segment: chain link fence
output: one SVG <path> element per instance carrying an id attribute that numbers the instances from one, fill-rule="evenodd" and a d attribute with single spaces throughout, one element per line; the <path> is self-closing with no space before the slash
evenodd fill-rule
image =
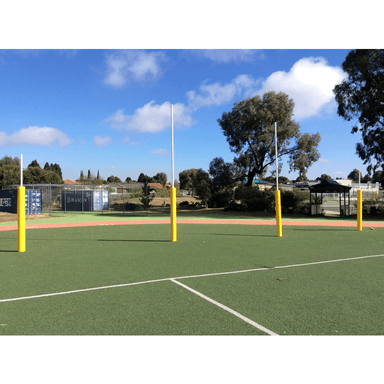
<path id="1" fill-rule="evenodd" d="M 80 212 L 84 213 L 88 212 L 111 213 L 115 213 L 135 215 L 140 214 L 148 214 L 148 206 L 145 202 L 145 197 L 151 194 L 148 184 L 144 189 L 144 185 L 140 185 L 126 186 L 126 184 L 114 184 L 112 187 L 108 185 L 79 185 L 57 184 L 27 184 L 23 185 L 26 190 L 41 191 L 41 213 L 68 212 Z M 3 189 L 9 190 L 17 189 L 18 185 L 11 185 Z"/>

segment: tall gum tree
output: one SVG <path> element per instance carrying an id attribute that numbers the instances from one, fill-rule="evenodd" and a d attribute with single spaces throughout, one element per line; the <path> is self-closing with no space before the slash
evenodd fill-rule
<path id="1" fill-rule="evenodd" d="M 255 175 L 262 175 L 267 170 L 268 166 L 273 165 L 276 159 L 275 152 L 275 121 L 277 125 L 277 157 L 289 156 L 288 163 L 291 171 L 298 171 L 301 178 L 305 177 L 309 167 L 321 157 L 317 149 L 321 138 L 319 134 L 300 134 L 300 125 L 292 119 L 294 106 L 294 102 L 284 92 L 276 93 L 272 91 L 266 93 L 261 97 L 257 95 L 235 104 L 231 112 L 224 112 L 222 116 L 218 121 L 230 147 L 231 151 L 239 155 L 233 161 L 241 172 L 239 179 L 248 178 L 247 185 L 251 185 Z"/>
<path id="2" fill-rule="evenodd" d="M 338 115 L 347 121 L 357 118 L 359 122 L 352 127 L 352 133 L 360 132 L 362 135 L 362 142 L 356 144 L 356 152 L 363 161 L 364 164 L 369 164 L 367 168 L 369 173 L 374 172 L 381 166 L 384 166 L 384 50 L 364 50 L 350 50 L 341 66 L 348 76 L 347 79 L 335 86 L 334 90 L 335 98 L 338 105 Z"/>

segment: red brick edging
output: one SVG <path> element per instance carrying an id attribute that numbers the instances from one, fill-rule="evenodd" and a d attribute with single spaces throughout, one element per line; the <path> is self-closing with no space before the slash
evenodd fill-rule
<path id="1" fill-rule="evenodd" d="M 170 219 L 166 220 L 144 220 L 130 221 L 126 220 L 122 221 L 80 222 L 82 223 L 56 223 L 34 224 L 27 224 L 25 229 L 42 229 L 59 228 L 82 227 L 102 226 L 125 225 L 165 224 L 170 224 Z M 203 219 L 199 220 L 185 219 L 178 219 L 177 224 L 210 224 L 233 225 L 277 225 L 274 220 L 263 221 L 263 220 L 258 221 L 254 220 L 222 220 L 218 219 L 214 220 Z M 357 223 L 353 222 L 319 221 L 283 221 L 282 226 L 317 226 L 340 227 L 357 227 Z M 363 227 L 384 227 L 384 222 L 363 222 Z M 19 229 L 17 225 L 12 225 L 10 226 L 0 226 L 0 232 L 5 231 L 10 231 Z"/>

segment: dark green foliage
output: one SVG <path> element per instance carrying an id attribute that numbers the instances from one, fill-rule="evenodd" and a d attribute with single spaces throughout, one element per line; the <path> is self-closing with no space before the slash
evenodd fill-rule
<path id="1" fill-rule="evenodd" d="M 226 162 L 221 157 L 217 157 L 211 161 L 209 167 L 209 172 L 211 179 L 212 191 L 215 192 L 223 188 L 232 187 L 236 182 L 237 178 L 235 174 L 235 167 L 232 163 Z"/>
<path id="2" fill-rule="evenodd" d="M 316 178 L 315 180 L 320 182 L 321 180 L 325 179 L 332 180 L 332 177 L 327 174 L 321 174 L 321 176 Z"/>
<path id="3" fill-rule="evenodd" d="M 236 201 L 240 201 L 243 206 L 245 210 L 252 211 L 273 211 L 275 202 L 275 198 L 274 193 L 271 189 L 263 190 L 265 191 L 260 190 L 256 187 L 249 187 L 246 185 L 240 185 L 235 191 L 234 197 Z"/>
<path id="4" fill-rule="evenodd" d="M 160 183 L 164 187 L 167 182 L 167 175 L 163 172 L 159 172 L 161 173 L 157 173 L 153 178 L 155 181 L 156 182 Z"/>
<path id="5" fill-rule="evenodd" d="M 292 213 L 301 211 L 301 209 L 300 209 L 304 202 L 309 200 L 309 193 L 296 191 L 281 191 L 281 203 L 282 213 Z"/>
<path id="6" fill-rule="evenodd" d="M 290 181 L 287 177 L 281 176 L 279 176 L 278 179 L 278 183 L 281 184 L 289 184 L 290 182 Z M 263 177 L 263 181 L 267 181 L 272 183 L 276 183 L 276 177 L 274 176 Z"/>
<path id="7" fill-rule="evenodd" d="M 384 186 L 384 172 L 380 170 L 375 172 L 372 177 L 372 182 L 374 183 L 379 182 L 383 188 Z"/>
<path id="8" fill-rule="evenodd" d="M 61 169 L 59 174 L 57 171 L 60 167 L 56 164 L 56 171 L 45 167 L 43 170 L 35 159 L 29 165 L 27 169 L 23 170 L 23 184 L 62 184 L 63 182 L 61 175 Z M 11 157 L 5 156 L 0 161 L 0 186 L 4 188 L 11 185 L 16 185 L 20 184 L 20 160 L 17 158 L 12 159 Z"/>
<path id="9" fill-rule="evenodd" d="M 180 189 L 192 191 L 194 187 L 195 178 L 196 176 L 196 169 L 192 168 L 194 169 L 185 170 L 179 173 Z"/>
<path id="10" fill-rule="evenodd" d="M 361 176 L 361 172 L 359 170 L 355 169 L 351 172 L 350 172 L 348 176 L 346 177 L 351 180 L 355 183 L 358 183 L 359 181 L 359 173 Z"/>
<path id="11" fill-rule="evenodd" d="M 33 160 L 28 166 L 28 168 L 32 167 L 36 167 L 41 168 L 38 162 L 36 161 L 38 160 Z"/>
<path id="12" fill-rule="evenodd" d="M 142 197 L 140 198 L 140 202 L 143 204 L 144 208 L 144 209 L 148 209 L 149 206 L 151 201 L 153 200 L 153 197 L 150 192 L 149 187 L 147 182 L 144 182 L 144 186 L 142 188 Z"/>
<path id="13" fill-rule="evenodd" d="M 196 170 L 195 185 L 195 189 L 196 193 L 202 201 L 203 205 L 206 205 L 210 199 L 212 194 L 211 189 L 211 184 L 209 176 L 209 173 L 208 173 L 201 169 Z"/>
<path id="14" fill-rule="evenodd" d="M 277 125 L 277 147 L 278 157 L 289 156 L 290 171 L 298 170 L 300 174 L 304 176 L 311 165 L 320 158 L 317 148 L 321 138 L 319 134 L 301 134 L 299 124 L 292 119 L 294 106 L 293 100 L 284 93 L 267 92 L 262 97 L 258 95 L 235 104 L 231 112 L 222 114 L 222 119 L 217 119 L 232 151 L 239 156 L 234 161 L 242 175 L 240 179 L 248 178 L 247 183 L 250 187 L 255 176 L 264 174 L 268 167 L 275 163 L 275 121 Z"/>
<path id="15" fill-rule="evenodd" d="M 368 49 L 362 50 L 351 50 L 346 57 L 342 65 L 343 70 L 347 73 L 348 78 L 334 88 L 335 98 L 338 105 L 338 115 L 348 122 L 357 117 L 358 121 L 352 128 L 352 133 L 360 132 L 362 136 L 362 142 L 356 145 L 356 152 L 365 164 L 369 164 L 367 168 L 368 173 L 375 172 L 378 168 L 384 164 L 384 54 L 384 50 Z"/>
<path id="16" fill-rule="evenodd" d="M 209 201 L 209 206 L 213 208 L 219 208 L 228 207 L 233 199 L 234 191 L 230 188 L 221 188 L 223 189 L 219 189 L 212 193 L 211 197 Z"/>
<path id="17" fill-rule="evenodd" d="M 122 183 L 121 179 L 119 177 L 111 175 L 111 176 L 107 178 L 107 182 L 110 183 Z"/>
<path id="18" fill-rule="evenodd" d="M 49 171 L 53 171 L 57 173 L 60 177 L 62 180 L 62 174 L 61 167 L 57 164 L 50 164 L 47 162 L 46 161 L 44 168 L 44 170 Z"/>
<path id="19" fill-rule="evenodd" d="M 23 171 L 23 182 L 26 184 L 64 184 L 62 179 L 57 172 L 50 170 L 45 170 L 40 167 L 31 166 L 27 168 L 27 169 Z"/>

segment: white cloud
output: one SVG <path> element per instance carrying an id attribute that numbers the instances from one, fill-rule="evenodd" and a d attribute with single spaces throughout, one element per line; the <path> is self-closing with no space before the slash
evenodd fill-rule
<path id="1" fill-rule="evenodd" d="M 131 81 L 153 81 L 158 79 L 162 74 L 162 70 L 160 66 L 161 62 L 167 61 L 167 59 L 164 53 L 160 51 L 147 52 L 139 50 L 128 50 L 109 55 L 106 60 L 107 67 L 106 76 L 104 79 L 104 83 L 117 88 L 123 87 L 126 84 Z"/>
<path id="2" fill-rule="evenodd" d="M 7 137 L 6 132 L 0 132 L 0 146 L 7 147 L 12 146 L 25 145 L 44 146 L 48 146 L 52 145 L 56 143 L 60 146 L 65 146 L 71 143 L 72 141 L 65 133 L 55 128 L 49 127 L 44 127 L 32 126 L 34 127 L 24 128 Z"/>
<path id="3" fill-rule="evenodd" d="M 345 78 L 345 75 L 341 68 L 329 66 L 326 60 L 321 57 L 318 58 L 310 57 L 301 59 L 294 64 L 288 73 L 283 71 L 275 72 L 264 81 L 261 89 L 258 93 L 260 94 L 268 91 L 283 92 L 289 95 L 295 103 L 294 115 L 296 119 L 303 119 L 319 115 L 322 110 L 329 109 L 329 103 L 334 101 L 333 88 Z"/>
<path id="4" fill-rule="evenodd" d="M 168 101 L 160 105 L 156 104 L 154 100 L 141 107 L 136 110 L 133 115 L 125 115 L 123 109 L 120 109 L 108 118 L 104 120 L 104 122 L 110 124 L 112 128 L 122 131 L 128 131 L 146 133 L 148 132 L 153 133 L 162 131 L 171 126 L 171 105 Z M 190 110 L 183 104 L 179 103 L 174 105 L 174 127 L 190 127 L 193 123 Z"/>
<path id="5" fill-rule="evenodd" d="M 169 151 L 161 148 L 157 149 L 154 149 L 150 152 L 153 154 L 161 155 L 163 156 L 167 156 L 169 155 Z"/>
<path id="6" fill-rule="evenodd" d="M 249 62 L 253 60 L 256 52 L 255 50 L 243 49 L 207 49 L 203 50 L 193 50 L 193 52 L 198 55 L 206 58 L 218 63 L 241 62 Z"/>
<path id="7" fill-rule="evenodd" d="M 105 146 L 109 144 L 112 140 L 111 137 L 104 137 L 97 135 L 94 139 L 94 144 L 97 146 Z"/>
<path id="8" fill-rule="evenodd" d="M 136 146 L 141 144 L 141 141 L 131 141 L 130 137 L 129 136 L 125 136 L 122 140 L 121 138 L 121 142 L 123 145 L 127 145 Z"/>
<path id="9" fill-rule="evenodd" d="M 229 83 L 222 85 L 219 83 L 208 84 L 205 81 L 200 87 L 201 94 L 198 94 L 194 91 L 190 91 L 186 94 L 191 108 L 195 110 L 202 107 L 206 107 L 214 105 L 218 106 L 232 101 L 235 96 L 239 96 L 244 94 L 254 92 L 255 88 L 260 82 L 247 75 L 239 75 Z"/>

